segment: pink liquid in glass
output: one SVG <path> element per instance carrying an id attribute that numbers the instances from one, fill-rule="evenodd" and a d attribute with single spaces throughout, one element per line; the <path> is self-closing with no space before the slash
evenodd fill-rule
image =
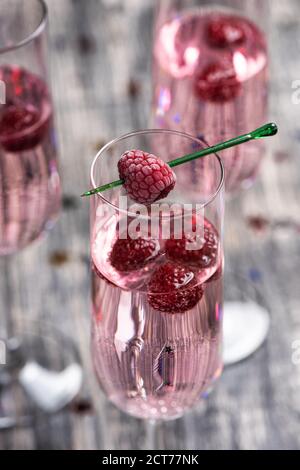
<path id="1" fill-rule="evenodd" d="M 188 311 L 176 313 L 177 301 L 173 299 L 169 305 L 170 312 L 166 306 L 172 297 L 173 291 L 169 292 L 163 300 L 159 293 L 156 298 L 151 282 L 155 273 L 167 263 L 166 258 L 165 241 L 159 240 L 159 255 L 148 262 L 141 268 L 130 272 L 120 272 L 111 265 L 112 249 L 117 237 L 117 218 L 111 217 L 106 220 L 96 216 L 91 244 L 93 269 L 92 280 L 93 313 L 92 332 L 92 355 L 96 372 L 101 386 L 108 398 L 122 410 L 139 418 L 158 419 L 173 419 L 179 417 L 188 409 L 197 403 L 205 394 L 222 372 L 221 344 L 222 340 L 222 288 L 221 249 L 219 245 L 214 256 L 207 255 L 204 268 L 200 269 L 186 265 L 186 269 L 191 270 L 195 279 L 194 288 L 188 294 L 193 295 L 201 290 L 201 294 Z M 213 226 L 206 219 L 205 226 L 209 232 L 213 232 Z M 132 251 L 130 260 L 135 261 L 135 253 Z M 162 311 L 157 308 L 157 302 L 161 305 Z M 121 257 L 114 259 L 119 264 Z"/>
<path id="2" fill-rule="evenodd" d="M 15 66 L 0 66 L 0 78 L 6 85 L 6 104 L 0 106 L 0 255 L 5 255 L 13 253 L 26 246 L 41 235 L 45 230 L 50 229 L 56 219 L 60 206 L 60 181 L 57 169 L 57 153 L 53 121 L 53 113 L 51 99 L 46 84 L 37 76 L 22 68 Z"/>
<path id="3" fill-rule="evenodd" d="M 183 131 L 196 136 L 200 135 L 212 144 L 252 130 L 265 123 L 267 112 L 267 50 L 264 34 L 251 22 L 245 18 L 229 13 L 197 9 L 178 15 L 160 28 L 154 46 L 154 68 L 153 127 L 175 129 Z M 256 177 L 264 151 L 263 143 L 256 141 L 224 151 L 221 156 L 225 165 L 226 175 L 226 189 L 233 192 L 241 187 L 247 188 Z"/>

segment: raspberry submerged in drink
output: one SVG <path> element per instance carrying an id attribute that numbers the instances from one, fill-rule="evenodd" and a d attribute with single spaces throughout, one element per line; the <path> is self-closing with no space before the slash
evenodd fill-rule
<path id="1" fill-rule="evenodd" d="M 35 147 L 41 142 L 47 130 L 47 123 L 41 123 L 41 117 L 39 111 L 34 107 L 30 105 L 25 106 L 19 105 L 20 106 L 12 105 L 7 107 L 0 118 L 0 142 L 7 152 L 22 152 Z"/>
<path id="2" fill-rule="evenodd" d="M 3 66 L 0 69 L 0 80 L 5 83 L 6 93 L 6 104 L 0 107 L 0 145 L 8 152 L 21 152 L 29 150 L 35 147 L 41 143 L 45 137 L 49 128 L 52 112 L 49 102 L 49 97 L 47 88 L 44 82 L 38 77 L 19 67 Z"/>
<path id="3" fill-rule="evenodd" d="M 159 417 L 162 409 L 165 418 L 177 417 L 194 404 L 211 383 L 220 376 L 222 360 L 220 352 L 222 317 L 220 313 L 222 299 L 222 272 L 217 270 L 221 263 L 221 252 L 217 231 L 208 220 L 204 219 L 204 246 L 196 255 L 197 263 L 192 262 L 181 245 L 173 247 L 174 239 L 165 240 L 139 237 L 135 239 L 119 239 L 118 218 L 101 221 L 96 214 L 95 231 L 92 237 L 93 292 L 93 359 L 98 378 L 108 397 L 121 409 L 135 416 L 149 418 L 156 413 Z"/>
<path id="4" fill-rule="evenodd" d="M 118 272 L 126 272 L 135 271 L 142 268 L 155 259 L 159 255 L 160 245 L 158 240 L 148 239 L 140 237 L 136 239 L 119 239 L 116 241 L 110 254 L 110 263 Z"/>
<path id="5" fill-rule="evenodd" d="M 232 64 L 227 64 L 226 62 L 220 63 L 215 62 L 209 65 L 204 69 L 200 75 L 196 77 L 195 84 L 195 92 L 201 99 L 219 103 L 229 101 L 237 97 L 241 90 L 241 83 L 237 80 L 237 76 Z"/>
<path id="6" fill-rule="evenodd" d="M 148 300 L 151 307 L 159 311 L 173 314 L 176 313 L 184 313 L 194 308 L 201 299 L 203 295 L 203 290 L 201 285 L 197 284 L 195 273 L 188 268 L 178 264 L 168 262 L 157 269 L 154 273 L 148 285 Z"/>
<path id="7" fill-rule="evenodd" d="M 233 16 L 225 16 L 221 15 L 211 19 L 211 20 L 207 25 L 207 40 L 209 44 L 215 47 L 220 48 L 226 48 L 243 44 L 246 40 L 247 34 L 245 30 L 245 24 L 243 20 L 237 17 Z"/>

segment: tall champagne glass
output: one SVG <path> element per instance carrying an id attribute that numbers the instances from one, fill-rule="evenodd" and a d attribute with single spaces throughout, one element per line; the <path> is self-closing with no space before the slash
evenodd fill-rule
<path id="1" fill-rule="evenodd" d="M 190 167 L 191 162 L 176 168 L 177 184 L 166 198 L 150 206 L 134 205 L 119 188 L 92 197 L 91 208 L 92 312 L 92 354 L 96 373 L 103 391 L 118 408 L 134 416 L 151 420 L 168 420 L 180 417 L 203 397 L 220 376 L 222 369 L 222 332 L 223 204 L 223 166 L 218 156 L 213 155 L 195 162 L 201 185 L 197 180 L 191 181 L 187 189 L 183 167 Z M 147 130 L 128 134 L 109 143 L 97 154 L 91 169 L 91 180 L 93 188 L 119 178 L 117 164 L 122 154 L 131 149 L 140 149 L 151 154 L 160 141 L 160 158 L 167 161 L 204 147 L 205 143 L 184 133 L 165 130 Z M 188 255 L 181 243 L 188 234 L 185 223 L 193 221 L 191 227 L 199 223 L 201 245 L 192 248 Z M 136 227 L 136 231 L 129 230 Z"/>
<path id="2" fill-rule="evenodd" d="M 40 237 L 53 226 L 59 213 L 61 198 L 61 189 L 57 163 L 57 146 L 53 114 L 53 106 L 49 82 L 48 55 L 48 14 L 46 5 L 43 0 L 2 0 L 0 8 L 0 258 L 18 252 Z M 22 354 L 22 361 L 30 360 L 24 353 L 23 343 L 26 343 L 26 337 L 21 335 L 17 338 L 7 338 L 6 343 L 8 351 L 6 368 L 1 370 L 0 384 L 1 388 L 9 383 L 9 378 L 16 377 L 16 361 L 12 358 Z M 18 426 L 18 420 L 13 417 L 1 416 L 0 429 Z M 33 338 L 39 334 L 31 331 Z"/>
<path id="3" fill-rule="evenodd" d="M 168 128 L 180 130 L 196 136 L 202 135 L 211 144 L 228 139 L 260 126 L 266 121 L 267 103 L 268 52 L 265 33 L 268 19 L 268 0 L 161 0 L 156 2 L 153 54 L 153 89 L 152 126 L 158 128 Z M 235 192 L 242 188 L 248 188 L 254 181 L 264 154 L 264 144 L 256 140 L 246 145 L 226 150 L 222 155 L 226 173 L 226 192 Z"/>

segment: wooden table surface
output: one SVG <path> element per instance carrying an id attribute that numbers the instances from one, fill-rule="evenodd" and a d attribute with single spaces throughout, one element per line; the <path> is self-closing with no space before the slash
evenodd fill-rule
<path id="1" fill-rule="evenodd" d="M 30 426 L 0 433 L 0 449 L 132 449 L 149 447 L 147 426 L 142 422 L 126 416 L 109 404 L 98 387 L 91 366 L 89 343 L 90 334 L 89 219 L 88 202 L 77 197 L 88 185 L 90 161 L 102 143 L 129 130 L 147 127 L 151 91 L 149 45 L 151 40 L 152 2 L 148 0 L 49 0 L 53 86 L 61 151 L 60 164 L 64 188 L 64 201 L 62 214 L 55 228 L 45 239 L 12 258 L 0 260 L 0 337 L 7 338 L 36 321 L 41 325 L 51 323 L 73 339 L 78 347 L 84 370 L 84 386 L 79 398 L 73 406 L 56 415 L 46 415 L 36 409 L 16 385 L 2 395 L 2 413 L 32 414 L 34 418 Z M 292 103 L 292 82 L 300 78 L 300 2 L 296 0 L 272 0 L 272 24 L 270 43 L 272 58 L 270 118 L 280 125 L 280 135 L 268 143 L 268 150 L 259 179 L 253 188 L 228 204 L 226 219 L 226 262 L 231 270 L 256 279 L 271 313 L 272 325 L 267 342 L 253 357 L 240 364 L 226 369 L 219 385 L 200 409 L 175 422 L 166 423 L 159 427 L 155 439 L 159 449 L 300 449 L 300 367 L 293 347 L 300 338 L 300 215 L 299 211 L 300 181 L 299 149 L 300 139 L 300 105 Z M 62 361 L 66 353 L 63 342 L 59 342 L 58 352 Z"/>

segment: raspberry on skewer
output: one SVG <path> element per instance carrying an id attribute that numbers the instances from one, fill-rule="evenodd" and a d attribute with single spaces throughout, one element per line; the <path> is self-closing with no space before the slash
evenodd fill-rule
<path id="1" fill-rule="evenodd" d="M 229 140 L 180 157 L 167 163 L 151 154 L 138 150 L 133 150 L 125 152 L 121 158 L 119 165 L 120 179 L 101 186 L 92 188 L 81 195 L 83 197 L 88 197 L 122 185 L 127 189 L 132 198 L 139 202 L 150 204 L 162 198 L 166 197 L 175 186 L 176 182 L 176 177 L 171 168 L 190 162 L 195 160 L 253 140 L 269 137 L 276 135 L 278 131 L 278 126 L 274 123 L 268 123 L 253 131 L 236 137 Z M 226 85 L 220 96 L 216 92 L 214 82 L 219 80 L 219 71 L 213 71 L 213 76 L 208 84 L 201 83 L 197 85 L 200 93 L 205 91 L 211 99 L 218 100 L 229 99 L 232 93 L 236 93 L 235 87 L 236 83 L 230 75 L 226 75 Z"/>

